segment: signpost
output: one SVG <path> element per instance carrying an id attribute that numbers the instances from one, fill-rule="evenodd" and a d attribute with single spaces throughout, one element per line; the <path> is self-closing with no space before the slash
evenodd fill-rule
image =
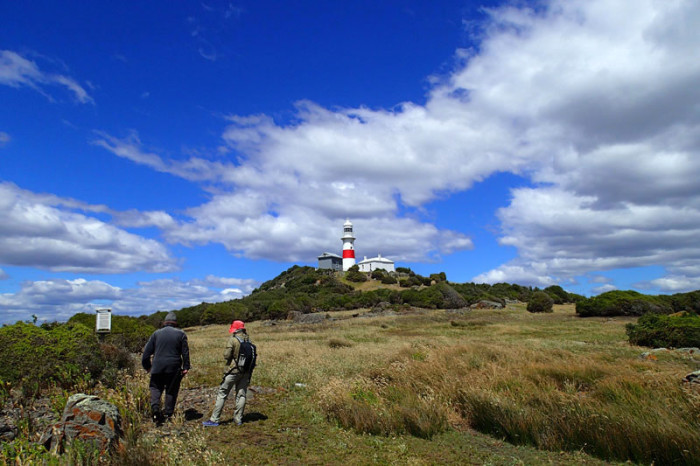
<path id="1" fill-rule="evenodd" d="M 96 309 L 97 316 L 96 317 L 96 331 L 98 334 L 103 333 L 111 333 L 111 309 Z"/>

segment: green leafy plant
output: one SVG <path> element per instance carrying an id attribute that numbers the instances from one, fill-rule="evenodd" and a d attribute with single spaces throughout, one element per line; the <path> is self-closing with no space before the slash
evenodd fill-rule
<path id="1" fill-rule="evenodd" d="M 553 312 L 553 307 L 554 301 L 551 296 L 547 293 L 543 291 L 536 291 L 532 296 L 529 301 L 527 305 L 527 311 L 534 313 L 548 313 Z"/>
<path id="2" fill-rule="evenodd" d="M 700 347 L 700 317 L 696 314 L 685 313 L 681 315 L 661 315 L 653 313 L 648 313 L 639 318 L 636 324 L 627 324 L 626 330 L 630 343 L 641 346 L 656 347 Z"/>

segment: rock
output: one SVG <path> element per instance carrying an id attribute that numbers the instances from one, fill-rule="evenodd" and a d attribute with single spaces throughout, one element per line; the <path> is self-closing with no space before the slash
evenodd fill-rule
<path id="1" fill-rule="evenodd" d="M 11 441 L 15 439 L 19 429 L 15 426 L 10 424 L 6 424 L 2 423 L 4 424 L 0 424 L 0 441 Z"/>
<path id="2" fill-rule="evenodd" d="M 370 312 L 375 313 L 380 313 L 388 311 L 392 309 L 392 307 L 390 303 L 382 301 L 373 306 L 373 307 L 370 311 Z"/>
<path id="3" fill-rule="evenodd" d="M 505 306 L 499 302 L 496 302 L 487 300 L 481 300 L 471 305 L 470 308 L 475 309 L 501 309 Z"/>
<path id="4" fill-rule="evenodd" d="M 315 313 L 304 314 L 296 311 L 291 311 L 288 316 L 288 320 L 292 320 L 294 323 L 298 323 L 311 324 L 324 322 L 325 320 L 330 319 L 330 315 L 321 312 Z"/>
<path id="5" fill-rule="evenodd" d="M 53 452 L 59 453 L 64 451 L 65 443 L 78 439 L 88 442 L 92 442 L 102 451 L 118 445 L 122 432 L 120 415 L 116 406 L 95 396 L 80 393 L 72 395 L 67 402 L 60 421 L 48 428 L 41 437 L 40 443 Z"/>
<path id="6" fill-rule="evenodd" d="M 693 355 L 700 355 L 700 349 L 696 347 L 690 347 L 686 348 L 677 348 L 675 351 L 686 354 Z"/>
<path id="7" fill-rule="evenodd" d="M 690 383 L 696 384 L 700 384 L 700 370 L 698 370 L 686 375 L 684 378 L 684 381 Z"/>

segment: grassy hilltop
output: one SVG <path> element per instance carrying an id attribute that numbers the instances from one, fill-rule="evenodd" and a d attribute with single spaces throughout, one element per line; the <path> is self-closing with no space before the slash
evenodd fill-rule
<path id="1" fill-rule="evenodd" d="M 65 367 L 55 381 L 24 390 L 22 382 L 9 383 L 4 371 L 0 401 L 6 411 L 18 389 L 25 395 L 18 439 L 1 444 L 0 460 L 22 464 L 53 462 L 57 464 L 220 464 L 232 459 L 247 464 L 613 464 L 629 461 L 641 464 L 699 464 L 700 452 L 700 390 L 681 380 L 700 365 L 697 354 L 673 351 L 648 354 L 648 349 L 630 343 L 630 327 L 648 329 L 632 315 L 581 318 L 574 304 L 555 304 L 552 312 L 528 312 L 525 301 L 541 290 L 505 284 L 494 285 L 452 284 L 435 275 L 419 285 L 383 284 L 380 279 L 358 282 L 294 267 L 258 288 L 250 297 L 219 305 L 248 319 L 246 324 L 260 355 L 242 428 L 231 423 L 233 400 L 228 401 L 220 428 L 204 429 L 200 422 L 210 414 L 223 367 L 222 355 L 231 315 L 224 322 L 201 325 L 202 317 L 218 315 L 206 304 L 178 311 L 178 319 L 200 319 L 187 328 L 194 368 L 184 380 L 175 421 L 158 430 L 148 421 L 148 375 L 125 364 L 123 345 L 137 346 L 134 340 L 116 336 L 100 344 L 107 369 L 71 384 L 72 374 L 83 374 L 71 356 L 71 365 L 52 358 L 52 368 Z M 46 400 L 59 413 L 68 395 L 78 390 L 94 393 L 118 405 L 125 421 L 124 449 L 102 458 L 87 446 L 73 447 L 60 458 L 52 458 L 33 443 L 43 423 L 29 414 Z M 96 351 L 93 343 L 81 338 L 87 315 L 78 315 L 66 328 L 57 324 L 40 328 L 25 324 L 0 329 L 0 367 L 18 354 L 3 352 L 3 348 L 30 348 L 19 340 L 23 330 L 36 342 L 59 343 L 57 330 L 72 337 L 65 346 L 77 356 Z M 268 319 L 281 301 L 301 313 L 321 310 L 330 317 L 313 324 Z M 159 315 L 119 320 L 119 326 L 137 336 Z M 697 304 L 690 295 L 652 301 L 653 306 L 684 305 L 689 311 Z M 656 319 L 668 326 L 673 318 L 684 323 L 692 337 L 698 316 L 669 317 L 657 310 Z M 504 309 L 470 309 L 465 306 L 483 300 L 508 302 Z M 623 293 L 601 301 L 608 307 L 615 296 L 629 309 L 627 297 L 641 302 L 646 298 Z M 322 308 L 332 302 L 334 310 Z M 44 371 L 43 381 L 52 380 Z"/>

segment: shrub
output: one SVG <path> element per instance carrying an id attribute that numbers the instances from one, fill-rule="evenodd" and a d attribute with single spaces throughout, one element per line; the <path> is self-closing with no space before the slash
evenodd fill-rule
<path id="1" fill-rule="evenodd" d="M 412 285 L 411 281 L 407 278 L 401 278 L 400 277 L 399 282 L 400 287 L 407 288 L 411 287 Z"/>
<path id="2" fill-rule="evenodd" d="M 553 285 L 548 287 L 544 289 L 544 292 L 548 293 L 553 300 L 555 304 L 561 304 L 566 303 L 571 301 L 568 294 L 562 287 L 557 285 Z"/>
<path id="3" fill-rule="evenodd" d="M 363 282 L 367 281 L 367 277 L 365 273 L 359 271 L 359 265 L 354 265 L 349 268 L 344 277 L 349 281 L 354 282 Z"/>
<path id="4" fill-rule="evenodd" d="M 648 313 L 639 318 L 637 324 L 628 324 L 626 330 L 630 343 L 641 346 L 656 347 L 700 347 L 700 317 L 695 314 L 686 314 L 677 316 Z"/>
<path id="5" fill-rule="evenodd" d="M 440 281 L 435 287 L 441 294 L 443 299 L 442 300 L 441 308 L 446 309 L 458 309 L 462 308 L 467 307 L 467 303 L 465 299 L 453 288 L 444 281 Z"/>
<path id="6" fill-rule="evenodd" d="M 548 293 L 541 291 L 536 291 L 532 296 L 529 301 L 527 305 L 527 311 L 535 313 L 539 313 L 541 312 L 548 313 L 553 311 L 553 304 L 554 302 L 552 298 Z"/>
<path id="7" fill-rule="evenodd" d="M 54 383 L 62 387 L 70 387 L 88 378 L 97 379 L 104 368 L 105 363 L 94 330 L 77 323 L 59 324 L 47 329 L 20 322 L 16 324 L 0 328 L 0 380 L 21 386 L 26 396 L 37 396 L 40 390 Z"/>
<path id="8" fill-rule="evenodd" d="M 583 317 L 596 316 L 640 316 L 648 312 L 663 313 L 667 314 L 672 312 L 673 309 L 668 298 L 644 295 L 634 291 L 628 291 L 614 290 L 591 298 L 582 300 L 576 303 L 576 313 Z"/>
<path id="9" fill-rule="evenodd" d="M 388 275 L 384 275 L 381 279 L 381 283 L 384 284 L 396 284 L 397 282 L 396 278 L 392 276 L 387 274 Z"/>
<path id="10" fill-rule="evenodd" d="M 111 332 L 101 336 L 102 343 L 111 344 L 125 349 L 131 352 L 140 352 L 143 348 L 151 335 L 156 328 L 144 320 L 128 316 L 118 315 L 112 315 L 112 319 Z M 67 323 L 78 323 L 83 325 L 89 329 L 95 329 L 96 319 L 96 314 L 78 313 L 71 317 Z M 161 322 L 157 322 L 159 327 Z"/>

